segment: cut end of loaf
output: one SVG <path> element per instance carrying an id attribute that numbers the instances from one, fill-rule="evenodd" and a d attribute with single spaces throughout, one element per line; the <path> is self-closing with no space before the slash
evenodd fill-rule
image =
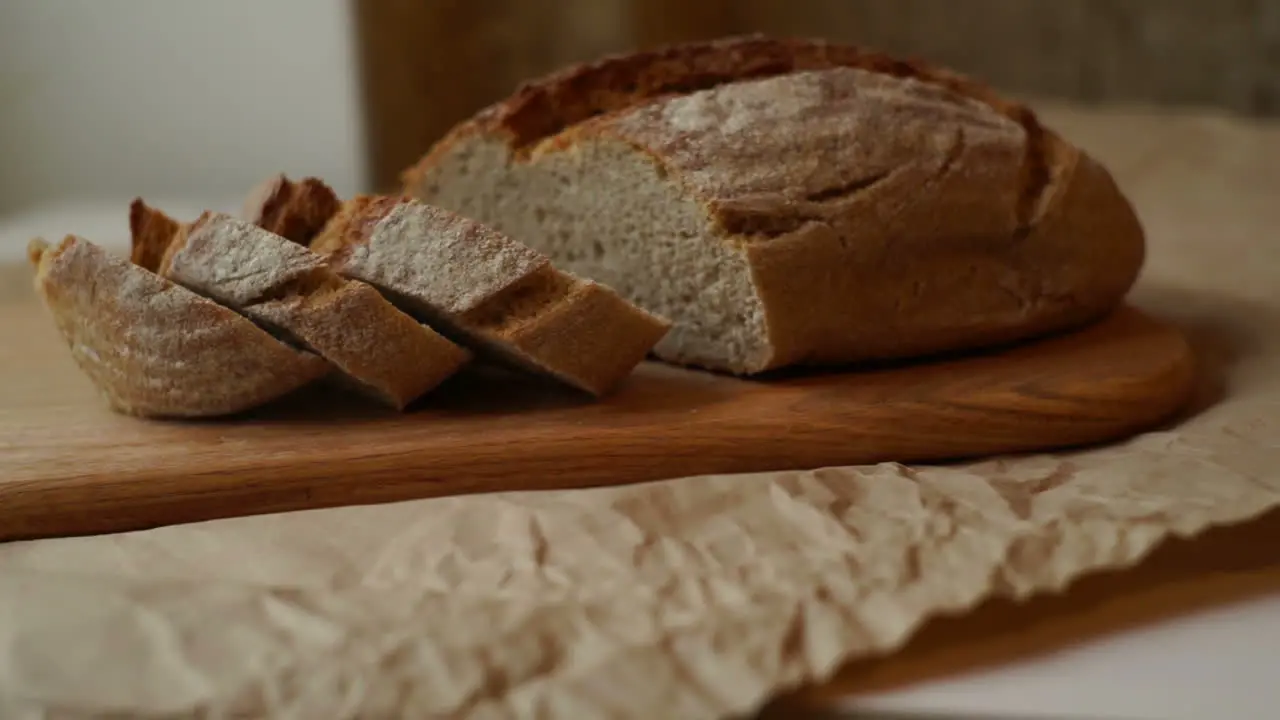
<path id="1" fill-rule="evenodd" d="M 741 374 L 752 374 L 768 367 L 773 357 L 762 303 L 756 294 L 747 257 L 741 246 L 724 242 L 702 204 L 671 181 L 667 169 L 653 158 L 622 142 L 583 143 L 572 152 L 549 153 L 530 163 L 508 163 L 508 149 L 501 142 L 479 141 L 462 145 L 441 158 L 427 182 L 413 191 L 425 200 L 478 219 L 513 237 L 526 238 L 534 249 L 549 256 L 563 271 L 607 285 L 628 301 L 673 323 L 654 348 L 655 355 L 669 362 Z"/>

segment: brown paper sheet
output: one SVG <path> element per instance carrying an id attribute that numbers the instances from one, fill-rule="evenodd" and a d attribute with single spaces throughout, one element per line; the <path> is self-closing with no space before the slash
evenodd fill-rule
<path id="1" fill-rule="evenodd" d="M 0 718 L 190 715 L 194 714 L 307 717 L 525 717 L 716 718 L 747 714 L 787 689 L 824 680 L 847 661 L 897 650 L 928 618 L 962 611 L 994 596 L 1021 598 L 1062 588 L 1088 572 L 1133 565 L 1167 539 L 1249 519 L 1280 505 L 1280 242 L 1280 128 L 1204 116 L 1088 112 L 1048 107 L 1045 118 L 1107 162 L 1138 206 L 1150 236 L 1151 258 L 1134 302 L 1189 329 L 1206 378 L 1193 417 L 1113 448 L 945 467 L 880 466 L 727 477 L 700 477 L 622 488 L 477 496 L 237 519 L 108 537 L 50 540 L 0 546 Z"/>

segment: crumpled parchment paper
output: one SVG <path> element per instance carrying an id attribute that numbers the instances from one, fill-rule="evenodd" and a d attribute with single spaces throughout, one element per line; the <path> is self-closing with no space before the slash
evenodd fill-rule
<path id="1" fill-rule="evenodd" d="M 540 718 L 544 717 L 719 718 L 749 713 L 785 689 L 823 680 L 849 660 L 894 651 L 930 617 L 962 611 L 992 596 L 1022 597 L 1062 588 L 1085 573 L 1137 563 L 1164 539 L 1252 518 L 1280 505 L 1280 244 L 1273 239 L 1280 217 L 1280 128 L 1206 116 L 1090 112 L 1050 107 L 1044 118 L 1106 162 L 1136 203 L 1148 230 L 1152 253 L 1134 304 L 1186 327 L 1196 346 L 1204 380 L 1191 417 L 1111 448 L 942 467 L 879 466 L 686 479 L 618 488 L 465 497 L 235 519 L 128 534 L 0 545 L 0 717 L 173 716 Z"/>

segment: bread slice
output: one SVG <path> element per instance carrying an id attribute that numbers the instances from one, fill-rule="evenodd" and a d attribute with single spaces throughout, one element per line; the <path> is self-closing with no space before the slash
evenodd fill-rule
<path id="1" fill-rule="evenodd" d="M 320 358 L 285 345 L 234 312 L 170 282 L 79 237 L 68 236 L 55 247 L 37 239 L 30 244 L 28 254 L 36 269 L 35 285 L 77 363 L 116 412 L 149 417 L 197 418 L 236 414 L 273 401 L 327 374 L 331 367 Z"/>
<path id="2" fill-rule="evenodd" d="M 207 212 L 183 232 L 176 233 L 162 254 L 160 275 L 246 315 L 267 330 L 325 358 L 370 395 L 400 410 L 451 376 L 470 359 L 470 353 L 393 307 L 377 290 L 363 283 L 345 279 L 329 269 L 321 257 L 304 247 L 250 223 L 224 214 Z M 135 199 L 130 216 L 149 218 L 142 227 L 171 228 L 178 223 L 157 219 L 164 214 Z M 135 247 L 157 241 L 146 235 L 135 237 Z"/>
<path id="3" fill-rule="evenodd" d="M 176 238 L 186 233 L 189 226 L 149 207 L 138 198 L 130 204 L 129 221 L 131 237 L 131 249 L 130 258 L 133 263 L 152 272 L 158 272 L 165 253 Z"/>
<path id="4" fill-rule="evenodd" d="M 750 36 L 612 57 L 535 81 L 455 128 L 404 176 L 404 193 L 484 222 L 531 245 L 565 270 L 613 286 L 625 297 L 675 323 L 654 352 L 670 361 L 747 374 L 795 364 L 826 364 L 925 355 L 1023 339 L 1085 323 L 1112 309 L 1130 289 L 1145 259 L 1145 234 L 1132 208 L 1104 167 L 1039 123 L 1031 111 L 953 73 L 846 46 Z"/>
<path id="5" fill-rule="evenodd" d="M 479 223 L 407 198 L 360 196 L 348 201 L 312 245 L 313 250 L 327 256 L 331 265 L 341 273 L 377 286 L 399 305 L 454 338 L 521 368 L 543 373 L 597 396 L 610 392 L 627 376 L 668 329 L 667 322 L 631 305 L 607 287 L 558 271 L 544 256 Z"/>
<path id="6" fill-rule="evenodd" d="M 337 194 L 319 178 L 309 177 L 297 182 L 291 181 L 285 174 L 278 174 L 260 183 L 250 192 L 241 210 L 241 218 L 270 232 L 299 244 L 306 245 L 320 232 L 328 221 L 340 208 L 341 202 Z"/>

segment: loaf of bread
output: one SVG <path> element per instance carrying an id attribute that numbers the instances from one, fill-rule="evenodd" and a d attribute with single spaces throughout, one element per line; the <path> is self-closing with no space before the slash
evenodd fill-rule
<path id="1" fill-rule="evenodd" d="M 338 272 L 378 287 L 400 306 L 452 338 L 511 365 L 548 376 L 597 396 L 607 394 L 625 378 L 669 329 L 666 321 L 637 308 L 606 287 L 559 271 L 547 258 L 514 240 L 469 219 L 407 198 L 360 196 L 348 201 L 311 245 Z"/>
<path id="2" fill-rule="evenodd" d="M 395 308 L 375 289 L 363 283 L 342 278 L 307 248 L 248 222 L 220 213 L 207 212 L 183 231 L 165 237 L 145 234 L 148 229 L 170 230 L 180 225 L 136 199 L 130 213 L 141 234 L 133 236 L 135 255 L 160 258 L 158 274 L 241 313 L 269 331 L 328 360 L 349 379 L 352 386 L 400 410 L 451 376 L 470 359 L 470 353 Z M 272 220 L 290 225 L 289 213 L 275 213 Z M 158 243 L 168 245 L 162 250 L 147 246 Z"/>
<path id="3" fill-rule="evenodd" d="M 1114 308 L 1130 289 L 1144 261 L 1144 230 L 1105 168 L 1040 123 L 1032 112 L 953 72 L 830 43 L 749 37 L 612 57 L 539 79 L 457 127 L 404 175 L 406 194 L 475 219 L 531 245 L 566 271 L 610 285 L 633 302 L 674 322 L 654 352 L 669 361 L 746 374 L 797 364 L 823 365 L 934 354 L 1019 340 L 1084 324 Z"/>
<path id="4" fill-rule="evenodd" d="M 114 409 L 121 413 L 153 417 L 195 418 L 236 414 L 273 401 L 327 374 L 332 369 L 321 357 L 289 347 L 238 314 L 162 278 L 138 265 L 114 256 L 84 239 L 69 235 L 55 247 L 37 239 L 29 245 L 29 256 L 36 269 L 35 286 L 78 365 Z"/>

